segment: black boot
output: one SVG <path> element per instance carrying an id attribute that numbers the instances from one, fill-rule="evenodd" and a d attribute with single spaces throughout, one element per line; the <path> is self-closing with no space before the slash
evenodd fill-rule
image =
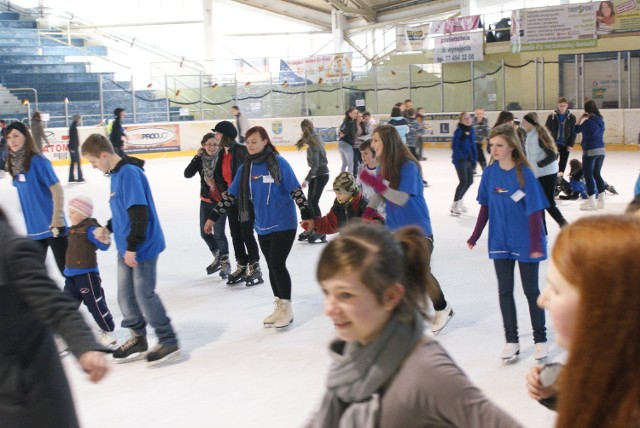
<path id="1" fill-rule="evenodd" d="M 229 261 L 228 254 L 227 254 L 220 256 L 220 272 L 219 274 L 222 279 L 226 279 L 229 277 L 230 271 L 230 266 Z"/>
<path id="2" fill-rule="evenodd" d="M 310 231 L 304 231 L 298 235 L 298 241 L 303 241 L 308 240 L 309 234 L 310 236 Z"/>
<path id="3" fill-rule="evenodd" d="M 247 266 L 245 265 L 238 264 L 237 267 L 236 271 L 235 271 L 228 276 L 227 286 L 228 285 L 233 285 L 240 282 L 244 280 L 246 273 Z"/>
<path id="4" fill-rule="evenodd" d="M 245 285 L 248 287 L 263 283 L 264 281 L 262 277 L 262 274 L 259 262 L 256 262 L 248 264 L 245 279 Z"/>
<path id="5" fill-rule="evenodd" d="M 218 250 L 213 253 L 214 258 L 211 264 L 206 267 L 206 269 L 207 275 L 210 275 L 218 271 L 221 267 L 221 263 L 220 256 Z"/>
<path id="6" fill-rule="evenodd" d="M 326 236 L 327 235 L 316 233 L 318 232 L 312 231 L 308 238 L 308 242 L 313 244 L 314 243 L 327 243 Z"/>

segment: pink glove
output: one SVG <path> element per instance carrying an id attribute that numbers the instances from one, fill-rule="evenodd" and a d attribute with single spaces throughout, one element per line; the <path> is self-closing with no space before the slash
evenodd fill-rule
<path id="1" fill-rule="evenodd" d="M 371 187 L 375 192 L 380 194 L 384 192 L 389 186 L 385 185 L 381 179 L 364 171 L 364 168 L 360 173 L 358 177 L 361 182 Z"/>

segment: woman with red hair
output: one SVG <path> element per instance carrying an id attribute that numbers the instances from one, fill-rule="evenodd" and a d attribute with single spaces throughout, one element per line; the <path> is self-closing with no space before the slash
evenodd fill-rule
<path id="1" fill-rule="evenodd" d="M 558 417 L 556 427 L 607 428 L 640 427 L 640 340 L 640 294 L 637 289 L 640 284 L 640 265 L 637 260 L 640 249 L 640 221 L 634 216 L 598 216 L 583 218 L 562 229 L 553 248 L 547 278 L 547 286 L 539 298 L 538 304 L 549 312 L 556 331 L 556 342 L 570 353 L 557 381 L 550 386 L 541 372 L 545 366 L 536 365 L 527 376 L 529 395 L 538 400 L 557 401 Z"/>
<path id="2" fill-rule="evenodd" d="M 255 215 L 254 228 L 258 236 L 259 245 L 266 261 L 269 271 L 269 278 L 275 299 L 275 310 L 264 319 L 264 327 L 285 328 L 293 322 L 291 303 L 291 278 L 286 266 L 286 261 L 295 240 L 298 222 L 295 210 L 295 204 L 299 208 L 305 229 L 313 229 L 312 215 L 308 203 L 293 170 L 286 160 L 280 156 L 264 128 L 257 125 L 246 132 L 245 144 L 248 154 L 243 163 L 239 168 L 228 190 L 209 216 L 204 229 L 206 233 L 210 233 L 214 222 L 231 207 L 237 205 L 241 221 L 250 217 L 251 208 Z"/>

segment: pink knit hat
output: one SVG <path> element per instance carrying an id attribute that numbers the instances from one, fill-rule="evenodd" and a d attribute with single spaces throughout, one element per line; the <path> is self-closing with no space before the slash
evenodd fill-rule
<path id="1" fill-rule="evenodd" d="M 68 204 L 69 208 L 74 210 L 87 217 L 91 217 L 93 213 L 93 204 L 91 199 L 87 197 L 83 196 L 79 196 L 70 200 Z"/>

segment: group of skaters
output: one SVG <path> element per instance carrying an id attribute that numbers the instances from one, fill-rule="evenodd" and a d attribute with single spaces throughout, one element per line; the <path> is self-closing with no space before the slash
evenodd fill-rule
<path id="1" fill-rule="evenodd" d="M 328 379 L 326 396 L 309 426 L 520 426 L 509 416 L 488 400 L 467 378 L 437 341 L 424 334 L 425 319 L 437 335 L 455 314 L 431 268 L 434 237 L 425 195 L 420 152 L 409 147 L 402 116 L 395 123 L 372 127 L 370 137 L 354 145 L 358 131 L 341 127 L 340 142 L 354 135 L 350 159 L 361 159 L 361 165 L 349 164 L 349 149 L 340 147 L 343 168 L 332 184 L 336 200 L 324 216 L 317 203 L 329 179 L 327 155 L 309 119 L 302 121 L 299 149 L 306 147 L 309 172 L 301 183 L 261 126 L 247 127 L 241 144 L 236 126 L 224 120 L 202 137 L 201 147 L 184 171 L 185 177 L 201 176 L 199 230 L 213 258 L 205 273 L 218 273 L 230 286 L 263 284 L 260 251 L 268 269 L 275 307 L 262 321 L 265 328 L 286 329 L 293 321 L 291 278 L 286 263 L 301 224 L 308 242 L 326 242 L 326 234 L 340 233 L 323 248 L 316 274 L 325 297 L 325 313 L 332 319 L 338 338 L 329 346 L 335 357 Z M 523 139 L 506 111 L 487 135 L 492 160 L 484 168 L 478 194 L 480 212 L 468 245 L 472 249 L 489 221 L 488 255 L 495 263 L 506 344 L 500 358 L 505 365 L 516 361 L 520 352 L 514 296 L 514 268 L 517 260 L 528 304 L 534 336 L 536 365 L 526 379 L 531 396 L 559 409 L 559 426 L 569 426 L 580 417 L 585 426 L 625 426 L 608 422 L 639 421 L 635 342 L 640 329 L 633 286 L 640 278 L 633 259 L 640 239 L 639 221 L 630 216 L 586 218 L 569 225 L 550 208 L 558 176 L 557 147 L 571 113 L 559 104 L 560 130 L 553 139 L 534 113 L 526 114 Z M 157 259 L 166 246 L 142 159 L 118 154 L 114 144 L 102 134 L 91 134 L 78 149 L 93 167 L 110 176 L 112 218 L 102 227 L 93 217 L 92 200 L 82 196 L 68 201 L 69 227 L 65 218 L 63 190 L 49 162 L 40 153 L 27 126 L 15 122 L 6 129 L 9 152 L 7 167 L 19 196 L 31 244 L 28 264 L 14 258 L 21 252 L 2 251 L 17 269 L 27 268 L 45 285 L 47 295 L 67 317 L 41 308 L 27 273 L 12 278 L 29 307 L 51 323 L 96 382 L 107 371 L 104 353 L 113 343 L 114 322 L 104 299 L 95 253 L 115 242 L 118 253 L 118 303 L 131 336 L 111 352 L 117 363 L 145 358 L 152 367 L 181 358 L 176 332 L 156 291 Z M 603 122 L 595 104 L 575 123 L 574 132 L 584 132 L 582 166 L 590 205 L 603 190 L 598 180 L 604 157 Z M 457 207 L 469 186 L 478 157 L 476 134 L 470 114 L 462 113 L 454 141 L 454 163 L 462 184 L 456 189 Z M 560 381 L 548 380 L 546 361 L 548 354 L 544 309 L 550 310 L 560 342 L 571 353 Z M 549 286 L 541 298 L 538 285 L 539 262 L 547 258 L 545 208 L 563 228 L 553 251 Z M 45 275 L 44 260 L 50 247 L 65 281 L 66 301 L 54 296 L 55 284 Z M 590 349 L 587 345 L 614 349 L 595 377 L 581 361 Z M 76 316 L 80 301 L 85 303 L 101 330 L 95 340 Z M 50 386 L 67 391 L 53 402 L 64 408 L 72 405 L 64 377 L 58 370 Z M 602 386 L 593 407 L 586 409 L 584 394 L 594 385 Z M 0 231 L 18 246 L 23 245 L 0 214 Z M 145 325 L 154 327 L 159 343 L 149 352 Z M 236 267 L 232 270 L 225 229 L 228 220 Z M 612 312 L 624 315 L 625 329 L 615 327 L 618 318 L 606 316 Z M 617 380 L 615 397 L 605 394 L 611 381 Z M 603 282 L 619 289 L 602 297 Z M 33 401 L 33 405 L 49 412 L 51 404 Z M 357 124 L 357 115 L 349 108 L 345 117 Z M 45 355 L 54 345 L 50 339 L 42 344 Z M 428 316 L 426 299 L 431 300 L 435 314 Z M 598 261 L 615 259 L 605 267 Z M 592 410 L 601 405 L 606 414 Z M 584 260 L 594 260 L 584 269 Z M 59 417 L 74 418 L 73 412 Z"/>

